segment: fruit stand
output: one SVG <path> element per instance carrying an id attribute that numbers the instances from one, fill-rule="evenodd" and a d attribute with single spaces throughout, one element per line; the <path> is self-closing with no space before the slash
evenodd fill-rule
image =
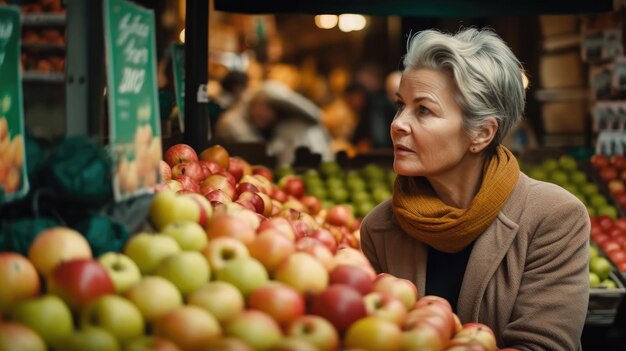
<path id="1" fill-rule="evenodd" d="M 207 107 L 193 94 L 185 95 L 185 117 L 186 129 L 180 143 L 162 140 L 146 106 L 137 107 L 138 123 L 125 143 L 115 144 L 119 163 L 111 165 L 111 150 L 82 138 L 69 138 L 48 153 L 28 144 L 11 156 L 11 167 L 22 170 L 21 156 L 30 163 L 25 171 L 31 183 L 28 195 L 0 204 L 0 350 L 328 350 L 351 349 L 384 350 L 497 350 L 495 337 L 488 325 L 461 322 L 446 299 L 435 296 L 418 297 L 417 288 L 409 281 L 386 274 L 377 275 L 360 249 L 359 221 L 376 205 L 390 198 L 395 177 L 389 153 L 383 152 L 349 158 L 341 153 L 333 162 L 323 162 L 303 149 L 292 166 L 274 167 L 264 153 L 248 158 L 245 149 L 206 142 L 207 125 L 200 121 Z M 626 273 L 626 201 L 620 200 L 626 192 L 626 158 L 573 154 L 557 149 L 553 157 L 521 155 L 522 168 L 530 177 L 558 184 L 580 198 L 588 207 L 591 218 L 590 300 L 587 325 L 605 327 L 623 322 Z M 206 60 L 206 37 L 193 32 L 194 27 L 206 25 L 206 1 L 188 3 L 188 46 L 185 62 L 190 78 L 184 83 L 188 92 L 200 89 L 203 72 L 198 60 Z M 276 11 L 276 2 L 229 1 L 216 1 L 217 9 L 251 12 Z M 401 0 L 383 8 L 367 0 L 355 10 L 405 14 L 407 10 Z M 318 11 L 322 5 L 309 2 L 290 2 L 282 11 Z M 508 10 L 518 13 L 547 10 L 534 0 L 529 6 L 513 6 Z M 15 134 L 4 132 L 0 121 L 0 145 L 14 142 Z M 439 13 L 440 8 L 420 4 L 411 11 Z M 575 2 L 578 12 L 598 9 L 587 2 Z M 338 1 L 325 10 L 344 11 L 349 3 Z M 84 120 L 80 132 L 85 132 L 89 123 Z M 9 110 L 0 104 L 2 115 Z M 503 8 L 489 8 L 499 13 Z"/>

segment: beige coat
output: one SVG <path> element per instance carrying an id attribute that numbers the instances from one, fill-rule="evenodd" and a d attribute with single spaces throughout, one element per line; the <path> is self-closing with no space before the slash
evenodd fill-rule
<path id="1" fill-rule="evenodd" d="M 538 181 L 521 174 L 518 183 L 494 222 L 475 242 L 463 280 L 458 302 L 457 314 L 463 323 L 480 321 L 494 329 L 499 347 L 514 347 L 524 350 L 581 350 L 580 339 L 586 316 L 589 296 L 589 279 L 588 272 L 590 223 L 585 206 L 575 197 L 560 187 L 552 184 Z M 427 250 L 425 246 L 402 231 L 393 217 L 391 203 L 387 201 L 381 204 L 363 220 L 361 231 L 362 250 L 378 272 L 387 272 L 415 283 L 421 296 L 425 290 L 426 256 Z"/>

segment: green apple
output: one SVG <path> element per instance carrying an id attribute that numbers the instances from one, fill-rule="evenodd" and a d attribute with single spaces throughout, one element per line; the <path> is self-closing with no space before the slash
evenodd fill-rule
<path id="1" fill-rule="evenodd" d="M 380 187 L 375 189 L 372 192 L 372 197 L 375 203 L 380 203 L 386 200 L 391 198 L 392 195 L 390 191 L 384 188 Z"/>
<path id="2" fill-rule="evenodd" d="M 601 282 L 600 278 L 599 277 L 596 273 L 592 272 L 589 272 L 589 276 L 590 286 L 592 288 L 597 287 Z"/>
<path id="3" fill-rule="evenodd" d="M 226 335 L 237 338 L 242 340 L 256 350 L 268 350 L 278 343 L 282 337 L 282 333 L 278 323 L 265 313 L 261 311 L 251 309 L 243 311 L 226 323 L 225 330 Z"/>
<path id="4" fill-rule="evenodd" d="M 274 273 L 274 279 L 284 283 L 294 288 L 299 292 L 303 294 L 307 294 L 311 293 L 316 294 L 322 292 L 328 286 L 329 276 L 328 271 L 321 262 L 308 253 L 302 252 L 296 252 L 285 259 L 278 265 Z"/>
<path id="5" fill-rule="evenodd" d="M 603 280 L 595 287 L 603 287 L 609 289 L 615 289 L 617 288 L 617 284 L 614 281 L 609 278 Z"/>
<path id="6" fill-rule="evenodd" d="M 107 295 L 97 299 L 86 306 L 80 313 L 80 324 L 82 328 L 95 327 L 100 327 L 111 333 L 118 341 L 123 342 L 139 336 L 144 333 L 144 319 L 139 309 L 130 301 L 117 295 Z"/>
<path id="7" fill-rule="evenodd" d="M 528 176 L 534 179 L 542 181 L 547 181 L 548 177 L 548 173 L 541 167 L 537 166 L 532 168 L 528 171 Z"/>
<path id="8" fill-rule="evenodd" d="M 142 336 L 129 341 L 124 345 L 124 351 L 182 351 L 177 345 L 170 341 L 164 338 L 155 336 Z"/>
<path id="9" fill-rule="evenodd" d="M 577 170 L 571 172 L 569 177 L 572 184 L 581 185 L 587 183 L 587 177 L 585 173 L 581 171 Z"/>
<path id="10" fill-rule="evenodd" d="M 359 217 L 363 217 L 373 210 L 376 205 L 375 206 L 372 202 L 366 201 L 358 203 L 355 203 L 355 208 L 356 216 Z"/>
<path id="11" fill-rule="evenodd" d="M 150 211 L 150 220 L 158 230 L 162 230 L 166 226 L 171 223 L 178 220 L 188 220 L 197 222 L 203 227 L 212 215 L 212 207 L 209 201 L 202 195 L 193 193 L 180 195 L 169 189 L 164 189 L 155 195 L 151 204 Z"/>
<path id="12" fill-rule="evenodd" d="M 202 253 L 208 262 L 212 271 L 217 272 L 229 261 L 235 259 L 243 257 L 249 257 L 250 255 L 249 250 L 243 242 L 233 237 L 217 237 L 210 240 L 206 247 L 202 251 Z"/>
<path id="13" fill-rule="evenodd" d="M 161 231 L 162 234 L 170 236 L 176 240 L 182 250 L 191 251 L 197 251 L 201 250 L 206 246 L 208 241 L 206 233 L 203 227 L 198 224 L 198 223 L 190 221 L 175 221 L 165 226 Z"/>
<path id="14" fill-rule="evenodd" d="M 334 161 L 322 161 L 319 166 L 320 173 L 327 178 L 332 176 L 336 176 L 342 173 L 342 171 L 341 167 L 338 162 Z"/>
<path id="15" fill-rule="evenodd" d="M 207 283 L 190 294 L 187 299 L 187 304 L 197 306 L 206 310 L 210 313 L 222 324 L 236 315 L 244 309 L 245 305 L 244 297 L 237 287 L 229 283 L 221 281 L 212 281 Z"/>
<path id="16" fill-rule="evenodd" d="M 557 160 L 552 158 L 548 158 L 542 163 L 542 167 L 545 171 L 549 173 L 555 171 L 557 168 L 558 170 L 558 164 Z"/>
<path id="17" fill-rule="evenodd" d="M 328 191 L 328 195 L 330 199 L 337 203 L 344 203 L 348 201 L 349 197 L 349 192 L 344 188 L 336 188 L 334 189 L 329 189 Z"/>
<path id="18" fill-rule="evenodd" d="M 339 345 L 340 339 L 337 331 L 329 321 L 319 316 L 313 315 L 303 315 L 292 321 L 286 330 L 286 335 L 289 337 L 296 337 L 307 341 L 316 347 L 319 351 L 331 351 L 339 349 Z"/>
<path id="19" fill-rule="evenodd" d="M 564 155 L 560 156 L 557 162 L 558 162 L 560 168 L 567 171 L 573 171 L 577 169 L 578 167 L 578 163 L 572 156 L 568 155 Z"/>
<path id="20" fill-rule="evenodd" d="M 183 304 L 183 299 L 181 294 L 174 284 L 164 278 L 156 276 L 146 276 L 138 283 L 127 290 L 124 296 L 137 306 L 145 321 L 151 322 Z"/>
<path id="21" fill-rule="evenodd" d="M 308 341 L 304 339 L 296 337 L 284 337 L 277 343 L 272 347 L 272 350 L 288 351 L 292 350 L 303 351 L 318 351 L 318 348 Z"/>
<path id="22" fill-rule="evenodd" d="M 163 235 L 156 235 L 148 233 L 139 233 L 129 239 L 124 248 L 124 253 L 136 263 L 143 275 L 152 274 L 161 260 L 171 255 L 178 253 L 181 249 L 177 242 L 171 237 Z"/>
<path id="23" fill-rule="evenodd" d="M 370 194 L 365 190 L 353 190 L 351 197 L 352 203 L 357 204 L 363 202 L 370 202 L 372 198 Z"/>
<path id="24" fill-rule="evenodd" d="M 73 321 L 70 309 L 62 299 L 54 295 L 43 295 L 39 297 L 21 301 L 17 303 L 11 314 L 13 321 L 24 324 L 38 334 L 44 341 L 48 345 L 55 345 L 73 331 Z"/>
<path id="25" fill-rule="evenodd" d="M 201 350 L 220 338 L 222 334 L 222 330 L 218 321 L 209 313 L 205 310 L 199 307 L 190 305 L 181 306 L 171 311 L 157 320 L 154 326 L 154 335 L 170 340 L 184 350 Z"/>
<path id="26" fill-rule="evenodd" d="M 155 271 L 156 275 L 166 278 L 174 284 L 184 296 L 192 292 L 209 281 L 211 274 L 208 262 L 202 254 L 196 251 L 184 251 L 172 255 L 163 259 L 158 265 Z"/>
<path id="27" fill-rule="evenodd" d="M 98 327 L 87 327 L 76 331 L 63 338 L 58 349 L 65 351 L 116 351 L 120 350 L 120 346 L 118 342 L 112 334 L 106 330 Z"/>
<path id="28" fill-rule="evenodd" d="M 98 259 L 99 263 L 106 269 L 115 287 L 116 293 L 122 293 L 141 280 L 141 273 L 136 263 L 129 257 L 121 253 L 113 252 L 108 252 L 101 255 Z"/>
<path id="29" fill-rule="evenodd" d="M 554 183 L 562 186 L 568 183 L 569 182 L 569 178 L 567 174 L 563 171 L 557 170 L 555 170 L 549 174 L 549 180 Z"/>
<path id="30" fill-rule="evenodd" d="M 14 350 L 19 351 L 43 351 L 47 350 L 45 343 L 39 335 L 26 326 L 19 323 L 11 322 L 0 322 L 0 350 L 5 351 L 10 351 Z"/>
<path id="31" fill-rule="evenodd" d="M 252 291 L 268 282 L 269 278 L 268 272 L 262 264 L 257 260 L 251 257 L 242 257 L 226 262 L 222 269 L 218 270 L 216 274 L 216 280 L 223 281 L 230 283 L 239 289 L 244 296 L 246 296 Z"/>
<path id="32" fill-rule="evenodd" d="M 618 213 L 617 209 L 613 206 L 608 204 L 599 207 L 595 207 L 596 212 L 595 210 L 597 216 L 605 215 L 613 219 L 615 219 L 618 217 Z"/>
<path id="33" fill-rule="evenodd" d="M 592 183 L 588 183 L 580 185 L 579 189 L 582 194 L 589 198 L 593 195 L 599 193 L 599 189 L 597 185 Z"/>
<path id="34" fill-rule="evenodd" d="M 589 197 L 589 205 L 590 203 L 593 207 L 598 208 L 607 205 L 607 200 L 603 195 L 599 194 L 595 194 Z"/>
<path id="35" fill-rule="evenodd" d="M 358 320 L 349 327 L 344 338 L 345 346 L 349 349 L 387 350 L 401 350 L 403 343 L 402 332 L 399 326 L 394 323 L 379 317 L 369 316 Z"/>
<path id="36" fill-rule="evenodd" d="M 595 257 L 590 259 L 589 266 L 590 272 L 596 273 L 601 281 L 607 279 L 612 270 L 612 266 L 610 262 L 607 258 L 601 257 Z"/>
<path id="37" fill-rule="evenodd" d="M 590 245 L 589 248 L 590 255 L 590 259 L 600 256 L 598 248 L 596 246 Z"/>

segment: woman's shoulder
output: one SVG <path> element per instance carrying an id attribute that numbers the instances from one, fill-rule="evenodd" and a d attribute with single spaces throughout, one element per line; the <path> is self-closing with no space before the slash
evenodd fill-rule
<path id="1" fill-rule="evenodd" d="M 387 200 L 380 203 L 365 216 L 362 221 L 361 226 L 369 230 L 374 230 L 379 231 L 387 229 L 393 229 L 396 225 L 393 220 L 393 213 L 391 200 Z"/>

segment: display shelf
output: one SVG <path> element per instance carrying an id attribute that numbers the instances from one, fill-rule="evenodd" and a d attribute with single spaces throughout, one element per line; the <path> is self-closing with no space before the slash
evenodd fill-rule
<path id="1" fill-rule="evenodd" d="M 66 22 L 66 15 L 62 13 L 29 13 L 27 14 L 23 14 L 22 19 L 22 26 L 65 26 Z"/>
<path id="2" fill-rule="evenodd" d="M 580 100 L 589 99 L 589 90 L 580 88 L 570 88 L 568 89 L 540 89 L 535 92 L 535 100 L 543 102 L 559 101 Z"/>
<path id="3" fill-rule="evenodd" d="M 22 77 L 23 81 L 41 82 L 60 83 L 65 82 L 65 77 L 64 73 L 60 72 L 50 72 L 30 71 L 26 71 L 22 73 Z"/>
<path id="4" fill-rule="evenodd" d="M 626 289 L 618 272 L 612 272 L 609 277 L 616 283 L 617 288 L 613 289 L 595 288 L 590 288 L 590 295 L 586 323 L 592 325 L 611 325 L 614 320 L 621 302 L 626 294 Z"/>
<path id="5" fill-rule="evenodd" d="M 558 36 L 545 38 L 543 42 L 543 50 L 548 53 L 560 51 L 579 47 L 582 40 L 580 34 L 576 33 L 571 34 L 559 35 Z"/>

